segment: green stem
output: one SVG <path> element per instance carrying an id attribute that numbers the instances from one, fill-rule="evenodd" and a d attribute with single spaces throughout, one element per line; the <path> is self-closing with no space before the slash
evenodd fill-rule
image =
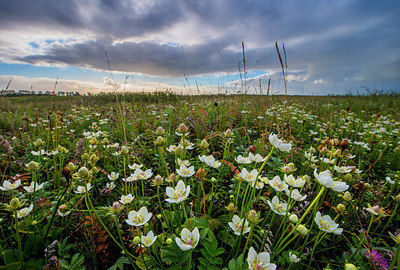
<path id="1" fill-rule="evenodd" d="M 396 264 L 397 262 L 397 268 L 398 266 L 397 270 L 400 266 L 400 244 L 397 245 L 397 246 L 395 255 L 391 264 L 390 265 L 389 270 L 395 269 Z"/>
<path id="2" fill-rule="evenodd" d="M 23 268 L 24 260 L 22 249 L 21 240 L 19 230 L 19 223 L 18 219 L 17 212 L 15 209 L 14 212 L 15 224 L 16 232 L 16 236 L 18 247 L 20 259 L 21 264 L 21 268 Z"/>

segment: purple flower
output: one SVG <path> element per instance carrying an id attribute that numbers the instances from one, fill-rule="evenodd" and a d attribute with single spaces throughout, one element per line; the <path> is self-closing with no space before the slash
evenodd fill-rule
<path id="1" fill-rule="evenodd" d="M 389 269 L 389 265 L 387 261 L 383 258 L 381 254 L 379 254 L 376 250 L 372 250 L 372 257 L 369 251 L 367 249 L 366 253 L 366 257 L 372 262 L 375 263 L 375 264 L 379 270 L 387 270 Z"/>

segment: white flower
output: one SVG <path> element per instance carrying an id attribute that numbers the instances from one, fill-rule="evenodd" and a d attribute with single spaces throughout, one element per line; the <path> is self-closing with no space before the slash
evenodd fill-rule
<path id="1" fill-rule="evenodd" d="M 255 182 L 257 177 L 258 171 L 255 169 L 254 169 L 250 172 L 248 172 L 246 168 L 243 168 L 241 173 L 239 175 L 242 179 L 248 182 Z"/>
<path id="2" fill-rule="evenodd" d="M 31 182 L 29 186 L 24 186 L 23 188 L 29 193 L 31 193 L 35 191 L 33 190 L 37 191 L 43 188 L 44 184 L 45 183 L 40 184 L 40 185 L 36 183 L 36 187 L 35 184 L 35 182 Z"/>
<path id="3" fill-rule="evenodd" d="M 110 181 L 114 181 L 118 179 L 119 177 L 119 173 L 111 172 L 111 174 L 107 175 L 107 176 Z"/>
<path id="4" fill-rule="evenodd" d="M 181 234 L 181 238 L 175 238 L 176 244 L 184 251 L 192 249 L 194 249 L 197 245 L 199 241 L 200 237 L 199 231 L 197 227 L 195 227 L 191 233 L 187 228 L 182 229 Z"/>
<path id="5" fill-rule="evenodd" d="M 320 160 L 324 163 L 329 164 L 334 164 L 335 163 L 335 159 L 322 158 L 321 156 Z"/>
<path id="6" fill-rule="evenodd" d="M 152 231 L 149 231 L 146 236 L 142 235 L 141 237 L 141 241 L 142 245 L 147 246 L 145 247 L 150 247 L 155 241 L 157 237 L 157 235 L 156 237 Z"/>
<path id="7" fill-rule="evenodd" d="M 253 247 L 250 247 L 247 260 L 249 267 L 249 269 L 260 270 L 275 270 L 277 266 L 275 264 L 271 263 L 270 262 L 270 255 L 268 252 L 264 252 L 257 254 Z"/>
<path id="8" fill-rule="evenodd" d="M 386 181 L 390 184 L 394 184 L 396 182 L 392 180 L 391 179 L 390 177 L 386 177 Z"/>
<path id="9" fill-rule="evenodd" d="M 255 188 L 258 189 L 262 189 L 264 187 L 264 183 L 261 181 L 257 181 L 256 184 Z"/>
<path id="10" fill-rule="evenodd" d="M 266 156 L 264 159 L 260 154 L 253 155 L 250 151 L 249 156 L 248 158 L 253 162 L 259 163 L 264 161 L 266 160 Z"/>
<path id="11" fill-rule="evenodd" d="M 351 166 L 345 166 L 339 167 L 335 165 L 334 168 L 337 172 L 342 173 L 347 173 L 351 172 Z"/>
<path id="12" fill-rule="evenodd" d="M 0 189 L 4 191 L 8 191 L 13 190 L 17 188 L 21 185 L 21 180 L 18 180 L 13 183 L 9 182 L 11 181 L 6 180 L 3 182 L 3 186 L 0 186 Z"/>
<path id="13" fill-rule="evenodd" d="M 388 216 L 385 213 L 384 209 L 382 208 L 378 205 L 372 207 L 370 206 L 371 207 L 364 209 L 373 215 L 386 216 Z"/>
<path id="14" fill-rule="evenodd" d="M 305 152 L 305 157 L 310 161 L 314 163 L 318 161 L 317 160 L 316 156 L 313 156 L 311 152 Z"/>
<path id="15" fill-rule="evenodd" d="M 285 190 L 289 187 L 288 186 L 285 182 L 281 181 L 280 177 L 279 176 L 275 176 L 272 180 L 268 180 L 268 182 L 275 190 L 280 192 Z"/>
<path id="16" fill-rule="evenodd" d="M 250 164 L 252 162 L 249 157 L 246 157 L 246 158 L 240 155 L 234 159 L 240 164 Z"/>
<path id="17" fill-rule="evenodd" d="M 290 196 L 290 197 L 296 201 L 302 201 L 308 196 L 306 195 L 302 196 L 299 191 L 298 189 L 293 189 L 291 193 L 292 194 L 288 194 L 291 192 L 287 189 L 286 188 L 285 192 L 288 197 Z"/>
<path id="18" fill-rule="evenodd" d="M 270 207 L 276 214 L 281 215 L 286 215 L 287 207 L 287 203 L 281 202 L 280 202 L 278 197 L 276 196 L 274 196 L 272 200 L 272 202 L 268 200 L 267 202 Z"/>
<path id="19" fill-rule="evenodd" d="M 28 207 L 26 207 L 21 209 L 17 211 L 17 217 L 20 218 L 24 218 L 28 216 L 29 214 L 33 209 L 33 204 L 32 204 Z"/>
<path id="20" fill-rule="evenodd" d="M 294 254 L 292 254 L 291 250 L 289 253 L 289 260 L 292 262 L 296 263 L 300 261 L 300 258 L 296 257 L 298 256 Z"/>
<path id="21" fill-rule="evenodd" d="M 132 174 L 126 178 L 122 178 L 122 181 L 127 182 L 132 182 L 137 180 L 134 175 L 135 174 Z"/>
<path id="22" fill-rule="evenodd" d="M 149 221 L 152 216 L 152 213 L 149 213 L 146 207 L 141 207 L 138 212 L 134 211 L 130 211 L 128 215 L 128 219 L 125 220 L 127 224 L 131 225 L 132 226 L 141 226 L 145 224 Z"/>
<path id="23" fill-rule="evenodd" d="M 31 151 L 31 154 L 35 156 L 39 156 L 39 154 L 41 155 L 45 155 L 46 153 L 47 152 L 43 149 L 41 149 L 40 152 L 38 151 Z"/>
<path id="24" fill-rule="evenodd" d="M 195 174 L 194 167 L 192 166 L 188 168 L 184 165 L 181 165 L 179 169 L 176 169 L 177 172 L 180 176 L 185 177 L 189 177 Z"/>
<path id="25" fill-rule="evenodd" d="M 190 165 L 190 161 L 188 160 L 181 160 L 179 157 L 178 159 L 178 164 L 179 166 L 183 165 L 188 166 Z"/>
<path id="26" fill-rule="evenodd" d="M 232 219 L 232 222 L 229 222 L 228 224 L 232 230 L 233 230 L 236 235 L 245 234 L 249 232 L 250 230 L 249 224 L 247 220 L 246 220 L 243 225 L 244 218 L 240 219 L 240 217 L 236 215 L 234 215 Z"/>
<path id="27" fill-rule="evenodd" d="M 317 179 L 320 184 L 326 187 L 331 188 L 333 185 L 333 179 L 329 170 L 326 170 L 322 172 L 319 174 L 317 173 L 317 169 L 314 170 L 314 175 L 316 179 Z"/>
<path id="28" fill-rule="evenodd" d="M 190 185 L 186 187 L 182 180 L 180 180 L 177 184 L 176 188 L 174 189 L 170 187 L 167 187 L 166 189 L 166 193 L 169 198 L 166 199 L 167 202 L 172 203 L 179 203 L 185 200 L 186 200 L 189 195 L 190 191 Z"/>
<path id="29" fill-rule="evenodd" d="M 283 143 L 283 141 L 282 140 L 278 138 L 278 136 L 272 133 L 271 133 L 269 137 L 270 143 L 275 147 L 281 150 L 282 151 L 290 151 L 292 145 L 288 143 Z"/>
<path id="30" fill-rule="evenodd" d="M 306 181 L 305 180 L 305 179 L 300 178 L 294 179 L 296 178 L 292 175 L 287 176 L 285 173 L 284 178 L 285 181 L 289 186 L 299 188 L 303 187 Z"/>
<path id="31" fill-rule="evenodd" d="M 152 177 L 152 173 L 151 169 L 149 169 L 145 171 L 143 171 L 139 168 L 137 168 L 134 172 L 132 176 L 134 179 L 139 180 L 146 180 Z"/>
<path id="32" fill-rule="evenodd" d="M 342 234 L 343 230 L 342 228 L 337 228 L 339 227 L 339 223 L 338 225 L 334 220 L 333 221 L 329 215 L 321 216 L 321 213 L 318 211 L 314 220 L 317 225 L 321 230 L 326 232 L 329 233 L 333 233 L 337 235 L 338 235 Z"/>
<path id="33" fill-rule="evenodd" d="M 121 199 L 118 201 L 124 205 L 129 203 L 133 201 L 134 197 L 133 198 L 132 194 L 127 194 L 129 195 L 124 196 L 126 195 L 121 195 Z"/>
<path id="34" fill-rule="evenodd" d="M 345 183 L 346 182 L 339 181 L 334 181 L 331 188 L 333 188 L 331 189 L 337 192 L 342 192 L 346 191 L 349 187 L 350 186 Z"/>
<path id="35" fill-rule="evenodd" d="M 85 192 L 90 190 L 92 188 L 91 183 L 87 183 L 86 188 L 83 186 L 78 186 L 76 191 L 74 192 L 77 193 L 85 193 Z"/>
<path id="36" fill-rule="evenodd" d="M 115 182 L 109 182 L 111 183 L 106 183 L 106 188 L 111 190 L 115 188 Z"/>
<path id="37" fill-rule="evenodd" d="M 135 163 L 132 165 L 128 165 L 128 167 L 132 170 L 134 170 L 139 169 L 143 167 L 143 164 L 139 164 L 141 165 Z"/>
<path id="38" fill-rule="evenodd" d="M 175 153 L 175 151 L 177 147 L 178 146 L 172 145 L 170 145 L 166 150 L 170 152 L 171 153 Z"/>

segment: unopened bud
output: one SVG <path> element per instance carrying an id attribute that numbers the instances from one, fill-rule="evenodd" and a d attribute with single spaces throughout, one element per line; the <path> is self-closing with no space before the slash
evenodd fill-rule
<path id="1" fill-rule="evenodd" d="M 164 184 L 163 183 L 163 178 L 159 175 L 157 175 L 154 179 L 154 181 L 153 181 L 156 186 Z"/>
<path id="2" fill-rule="evenodd" d="M 298 221 L 298 216 L 295 214 L 291 214 L 289 217 L 289 219 L 292 223 L 296 224 Z"/>
<path id="3" fill-rule="evenodd" d="M 127 147 L 126 146 L 122 146 L 120 152 L 121 154 L 125 155 L 129 154 L 129 151 Z"/>
<path id="4" fill-rule="evenodd" d="M 340 203 L 340 205 L 339 203 L 336 207 L 337 212 L 342 215 L 344 214 L 346 209 L 345 205 L 344 205 Z"/>
<path id="5" fill-rule="evenodd" d="M 172 245 L 172 240 L 173 239 L 169 238 L 166 240 L 166 244 L 170 245 L 171 243 Z"/>
<path id="6" fill-rule="evenodd" d="M 347 201 L 351 201 L 353 197 L 352 194 L 348 191 L 347 190 L 344 194 L 344 199 Z"/>
<path id="7" fill-rule="evenodd" d="M 78 174 L 77 172 L 79 178 L 82 179 L 84 179 L 88 177 L 89 176 L 89 172 L 87 168 L 86 167 L 82 167 L 78 170 Z"/>
<path id="8" fill-rule="evenodd" d="M 68 205 L 64 204 L 60 206 L 59 206 L 58 210 L 63 214 L 65 214 L 68 210 Z"/>
<path id="9" fill-rule="evenodd" d="M 178 132 L 181 134 L 186 134 L 188 131 L 188 127 L 183 123 L 181 123 L 178 128 Z"/>
<path id="10" fill-rule="evenodd" d="M 7 206 L 8 210 L 13 211 L 19 209 L 23 205 L 17 197 L 15 197 L 9 202 L 11 203 Z"/>
<path id="11" fill-rule="evenodd" d="M 75 163 L 69 162 L 67 166 L 67 169 L 72 172 L 78 167 L 74 164 Z"/>
<path id="12" fill-rule="evenodd" d="M 203 168 L 199 168 L 195 175 L 195 176 L 198 180 L 202 179 L 206 176 L 206 172 Z"/>
<path id="13" fill-rule="evenodd" d="M 33 171 L 38 170 L 40 166 L 38 165 L 40 164 L 34 161 L 30 161 L 27 165 L 26 163 L 26 169 L 29 171 Z"/>
<path id="14" fill-rule="evenodd" d="M 112 212 L 117 214 L 118 213 L 122 211 L 123 205 L 121 204 L 117 201 L 115 201 L 112 205 L 110 209 L 111 211 Z"/>
<path id="15" fill-rule="evenodd" d="M 158 218 L 156 219 L 161 219 L 162 217 L 161 213 L 160 215 L 159 213 L 156 217 Z"/>
<path id="16" fill-rule="evenodd" d="M 339 140 L 336 138 L 332 140 L 331 143 L 334 147 L 335 146 L 339 145 Z"/>
<path id="17" fill-rule="evenodd" d="M 344 267 L 344 270 L 357 270 L 358 269 L 355 265 L 348 263 L 346 263 Z"/>
<path id="18" fill-rule="evenodd" d="M 102 141 L 103 146 L 104 145 L 108 145 L 109 144 L 109 140 L 106 138 L 105 137 Z"/>
<path id="19" fill-rule="evenodd" d="M 163 146 L 165 143 L 165 139 L 163 137 L 159 136 L 158 136 L 154 143 L 155 143 L 156 146 Z"/>
<path id="20" fill-rule="evenodd" d="M 209 145 L 210 144 L 206 141 L 208 140 L 203 139 L 199 145 L 200 148 L 207 149 Z"/>
<path id="21" fill-rule="evenodd" d="M 400 203 L 400 194 L 399 194 L 395 196 L 395 199 L 397 203 Z"/>
<path id="22" fill-rule="evenodd" d="M 306 236 L 308 232 L 307 228 L 303 225 L 302 224 L 298 226 L 296 230 L 301 236 Z"/>
<path id="23" fill-rule="evenodd" d="M 138 236 L 134 237 L 134 238 L 132 242 L 134 245 L 138 245 L 141 241 L 140 237 Z"/>
<path id="24" fill-rule="evenodd" d="M 334 152 L 334 156 L 336 157 L 340 157 L 342 153 L 343 152 L 339 149 L 338 149 Z"/>
<path id="25" fill-rule="evenodd" d="M 83 153 L 81 157 L 82 159 L 83 160 L 88 160 L 90 156 L 89 155 L 88 153 L 84 153 L 84 155 Z"/>
<path id="26" fill-rule="evenodd" d="M 353 178 L 351 174 L 349 173 L 347 174 L 346 174 L 344 178 L 345 182 L 349 183 L 350 184 L 354 183 L 353 182 Z"/>
<path id="27" fill-rule="evenodd" d="M 231 129 L 227 129 L 224 133 L 224 136 L 227 137 L 232 137 L 233 134 Z"/>
<path id="28" fill-rule="evenodd" d="M 96 154 L 94 153 L 90 156 L 89 161 L 91 164 L 95 164 L 99 159 L 99 156 Z"/>
<path id="29" fill-rule="evenodd" d="M 169 177 L 168 176 L 168 181 L 171 182 L 175 181 L 176 179 L 177 178 L 175 173 L 171 173 Z"/>
<path id="30" fill-rule="evenodd" d="M 234 203 L 231 202 L 226 208 L 228 212 L 234 212 L 236 209 Z"/>
<path id="31" fill-rule="evenodd" d="M 257 224 L 259 221 L 259 213 L 258 213 L 254 210 L 250 210 L 250 211 L 247 216 L 247 218 L 250 223 Z"/>
<path id="32" fill-rule="evenodd" d="M 41 139 L 37 139 L 33 144 L 35 145 L 33 146 L 40 147 L 44 144 L 42 140 Z"/>
<path id="33" fill-rule="evenodd" d="M 179 156 L 183 154 L 183 150 L 184 150 L 182 146 L 180 144 L 176 147 L 175 154 L 177 156 Z"/>
<path id="34" fill-rule="evenodd" d="M 327 147 L 323 147 L 321 151 L 323 153 L 327 153 L 328 151 Z"/>
<path id="35" fill-rule="evenodd" d="M 164 135 L 165 131 L 161 126 L 156 129 L 156 134 L 160 136 Z"/>
<path id="36" fill-rule="evenodd" d="M 90 139 L 89 142 L 92 146 L 93 145 L 97 144 L 97 139 L 98 138 L 94 137 Z"/>

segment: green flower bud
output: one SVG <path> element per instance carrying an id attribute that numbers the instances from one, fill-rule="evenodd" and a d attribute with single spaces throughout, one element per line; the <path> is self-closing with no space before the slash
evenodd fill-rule
<path id="1" fill-rule="evenodd" d="M 336 208 L 337 213 L 341 214 L 342 215 L 344 214 L 346 209 L 345 205 L 344 205 L 341 203 L 337 205 Z"/>
<path id="2" fill-rule="evenodd" d="M 126 146 L 122 146 L 120 152 L 121 154 L 125 155 L 129 154 L 129 151 L 127 147 Z"/>
<path id="3" fill-rule="evenodd" d="M 227 212 L 232 212 L 236 211 L 236 209 L 234 203 L 231 203 L 225 208 L 229 211 Z"/>
<path id="4" fill-rule="evenodd" d="M 159 175 L 157 175 L 154 179 L 153 181 L 156 186 L 164 184 L 163 183 L 163 178 Z"/>
<path id="5" fill-rule="evenodd" d="M 94 153 L 90 156 L 89 161 L 91 164 L 95 164 L 99 159 L 99 157 Z"/>
<path id="6" fill-rule="evenodd" d="M 81 179 L 85 179 L 89 176 L 89 172 L 87 168 L 85 167 L 81 167 L 78 171 L 77 173 L 79 178 Z"/>
<path id="7" fill-rule="evenodd" d="M 186 134 L 188 131 L 188 127 L 183 123 L 181 123 L 178 128 L 178 132 L 181 134 Z"/>
<path id="8" fill-rule="evenodd" d="M 358 269 L 355 265 L 348 263 L 346 263 L 344 267 L 344 270 L 357 270 Z"/>
<path id="9" fill-rule="evenodd" d="M 184 150 L 182 146 L 180 145 L 179 144 L 176 148 L 175 153 L 176 156 L 178 156 L 182 155 Z"/>
<path id="10" fill-rule="evenodd" d="M 231 137 L 232 137 L 233 133 L 231 129 L 227 129 L 224 133 L 224 136 L 228 138 Z"/>
<path id="11" fill-rule="evenodd" d="M 156 134 L 160 136 L 164 135 L 165 131 L 161 126 L 156 129 Z"/>
<path id="12" fill-rule="evenodd" d="M 163 146 L 165 143 L 165 139 L 163 137 L 159 136 L 158 136 L 155 142 L 154 142 L 156 146 Z"/>
<path id="13" fill-rule="evenodd" d="M 103 146 L 104 145 L 108 145 L 109 144 L 109 140 L 106 138 L 105 137 L 102 141 Z"/>
<path id="14" fill-rule="evenodd" d="M 40 167 L 39 163 L 38 163 L 34 161 L 30 161 L 27 165 L 26 163 L 26 169 L 29 171 L 35 171 L 39 169 Z"/>
<path id="15" fill-rule="evenodd" d="M 351 201 L 353 197 L 352 194 L 348 191 L 347 191 L 344 193 L 344 197 L 343 198 L 347 201 Z"/>
<path id="16" fill-rule="evenodd" d="M 35 147 L 40 147 L 45 143 L 40 139 L 38 139 L 33 143 Z"/>
<path id="17" fill-rule="evenodd" d="M 298 216 L 295 214 L 291 214 L 289 217 L 289 219 L 292 223 L 296 224 L 298 221 Z"/>
<path id="18" fill-rule="evenodd" d="M 132 242 L 134 245 L 138 245 L 141 241 L 140 237 L 138 236 L 134 237 L 134 238 Z"/>
<path id="19" fill-rule="evenodd" d="M 84 155 L 83 153 L 81 157 L 82 159 L 83 160 L 88 160 L 90 156 L 89 155 L 88 153 L 84 153 Z"/>
<path id="20" fill-rule="evenodd" d="M 67 166 L 67 169 L 71 172 L 73 172 L 77 167 L 74 163 L 70 162 L 69 162 Z"/>
<path id="21" fill-rule="evenodd" d="M 400 194 L 399 194 L 394 197 L 397 203 L 400 203 Z"/>
<path id="22" fill-rule="evenodd" d="M 7 209 L 10 211 L 18 210 L 19 208 L 23 206 L 23 205 L 17 197 L 14 197 L 10 202 L 10 203 L 11 204 L 7 205 Z"/>
<path id="23" fill-rule="evenodd" d="M 209 142 L 208 144 L 207 140 L 203 139 L 199 145 L 199 147 L 203 149 L 207 149 L 209 146 Z"/>
<path id="24" fill-rule="evenodd" d="M 307 228 L 303 225 L 301 224 L 297 227 L 296 231 L 302 236 L 306 236 L 308 232 Z"/>
<path id="25" fill-rule="evenodd" d="M 259 217 L 259 213 L 258 213 L 254 210 L 250 210 L 249 214 L 248 212 L 247 218 L 249 222 L 254 224 L 258 224 L 260 220 Z"/>
<path id="26" fill-rule="evenodd" d="M 92 146 L 93 145 L 97 144 L 97 139 L 98 138 L 94 137 L 90 139 L 89 142 Z"/>
<path id="27" fill-rule="evenodd" d="M 172 240 L 173 239 L 169 238 L 166 240 L 166 244 L 170 245 L 171 243 L 172 245 Z"/>
<path id="28" fill-rule="evenodd" d="M 353 178 L 351 174 L 349 173 L 347 174 L 346 174 L 344 178 L 345 182 L 349 183 L 350 184 L 354 183 L 353 182 Z"/>

